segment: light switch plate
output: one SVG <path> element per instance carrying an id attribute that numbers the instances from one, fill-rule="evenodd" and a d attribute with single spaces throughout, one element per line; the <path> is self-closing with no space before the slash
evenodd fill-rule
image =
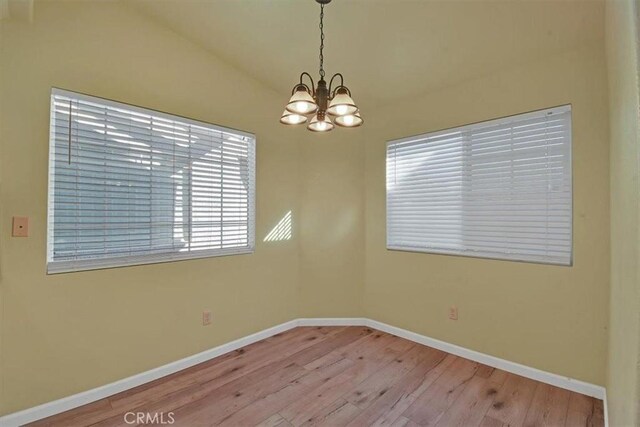
<path id="1" fill-rule="evenodd" d="M 13 217 L 13 221 L 12 234 L 13 237 L 28 237 L 28 217 Z"/>

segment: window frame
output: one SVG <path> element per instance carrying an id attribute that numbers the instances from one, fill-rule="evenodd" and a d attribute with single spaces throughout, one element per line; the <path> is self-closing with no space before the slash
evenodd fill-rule
<path id="1" fill-rule="evenodd" d="M 574 261 L 574 193 L 573 160 L 573 105 L 569 103 L 546 108 L 513 114 L 506 116 L 474 122 L 458 126 L 454 126 L 386 141 L 385 146 L 385 204 L 386 250 L 391 251 L 429 254 L 512 262 L 567 267 L 573 267 Z M 546 112 L 553 112 L 557 113 L 568 112 L 570 122 L 567 129 L 568 135 L 568 163 L 569 171 L 568 175 L 570 182 L 569 189 L 570 197 L 569 210 L 569 263 L 527 259 L 523 257 L 512 257 L 484 256 L 480 254 L 464 253 L 446 249 L 410 247 L 399 245 L 391 245 L 389 219 L 388 157 L 389 147 L 394 144 L 418 140 L 421 138 L 426 139 L 443 135 L 456 131 L 462 132 L 480 125 L 495 125 L 511 123 L 515 117 L 524 119 L 537 117 Z"/>
<path id="2" fill-rule="evenodd" d="M 59 88 L 53 87 L 50 93 L 49 126 L 49 137 L 47 203 L 47 217 L 46 264 L 47 274 L 55 274 L 142 265 L 225 256 L 251 254 L 255 252 L 256 216 L 256 166 L 257 162 L 256 137 L 253 133 L 198 120 L 161 111 Z M 62 96 L 124 110 L 200 127 L 204 127 L 219 132 L 228 133 L 247 138 L 247 151 L 249 156 L 247 201 L 247 245 L 239 247 L 214 249 L 206 249 L 184 252 L 173 252 L 150 253 L 138 255 L 107 256 L 103 258 L 55 261 L 53 257 L 54 219 L 55 194 L 54 179 L 56 171 L 55 160 L 55 149 L 54 102 L 56 96 Z"/>

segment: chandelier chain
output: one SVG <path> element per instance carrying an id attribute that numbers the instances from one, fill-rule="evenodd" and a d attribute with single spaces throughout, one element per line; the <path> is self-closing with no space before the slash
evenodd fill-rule
<path id="1" fill-rule="evenodd" d="M 325 36 L 324 35 L 323 19 L 324 17 L 324 4 L 321 4 L 320 22 L 319 26 L 321 35 L 320 38 L 320 54 L 319 52 L 320 66 L 319 73 L 322 79 L 324 79 L 325 73 L 323 65 L 324 59 L 323 55 L 324 43 Z"/>

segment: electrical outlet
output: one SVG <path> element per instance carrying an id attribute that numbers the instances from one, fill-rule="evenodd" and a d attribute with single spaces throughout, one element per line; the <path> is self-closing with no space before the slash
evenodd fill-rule
<path id="1" fill-rule="evenodd" d="M 212 312 L 207 310 L 206 310 L 202 312 L 202 325 L 205 326 L 210 325 L 212 321 Z"/>
<path id="2" fill-rule="evenodd" d="M 12 230 L 12 237 L 28 237 L 28 224 L 29 220 L 28 217 L 13 217 Z"/>
<path id="3" fill-rule="evenodd" d="M 449 319 L 452 320 L 458 320 L 458 308 L 455 306 L 451 306 L 449 309 Z"/>

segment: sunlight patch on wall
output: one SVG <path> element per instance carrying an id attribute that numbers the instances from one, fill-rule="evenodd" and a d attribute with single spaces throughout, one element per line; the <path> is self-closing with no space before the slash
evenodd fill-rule
<path id="1" fill-rule="evenodd" d="M 282 241 L 286 240 L 290 240 L 292 236 L 292 215 L 290 210 L 285 215 L 272 230 L 268 233 L 264 239 L 265 242 Z"/>

